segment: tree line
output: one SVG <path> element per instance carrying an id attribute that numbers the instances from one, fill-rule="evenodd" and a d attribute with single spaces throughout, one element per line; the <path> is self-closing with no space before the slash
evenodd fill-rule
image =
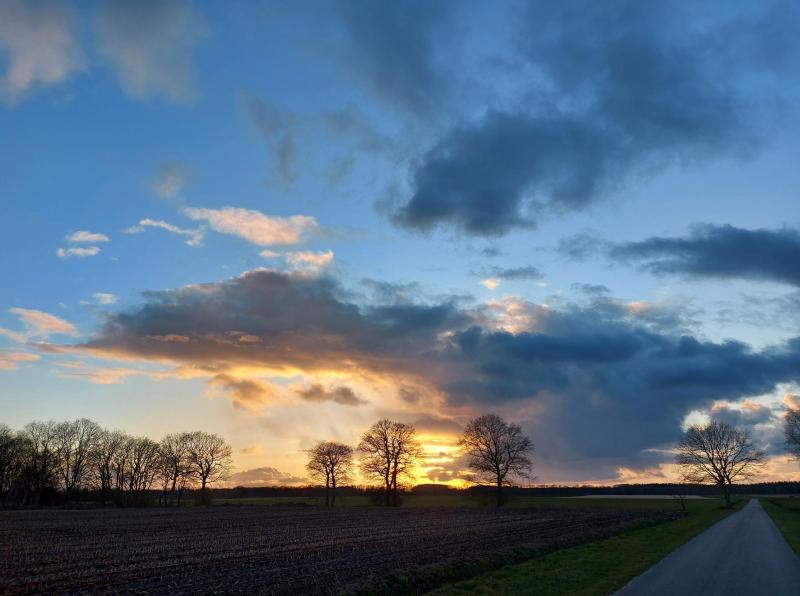
<path id="1" fill-rule="evenodd" d="M 232 467 L 232 448 L 221 436 L 201 431 L 168 434 L 157 442 L 149 438 L 105 429 L 92 420 L 85 418 L 62 422 L 32 422 L 17 432 L 0 422 L 0 506 L 35 506 L 60 500 L 66 504 L 80 500 L 81 493 L 94 492 L 102 504 L 141 505 L 157 489 L 159 505 L 181 504 L 187 490 L 197 490 L 202 503 L 208 502 L 208 486 L 227 478 Z M 306 468 L 312 479 L 325 486 L 325 506 L 335 506 L 337 488 L 351 481 L 356 463 L 364 477 L 380 484 L 383 504 L 397 507 L 401 482 L 409 480 L 424 453 L 412 425 L 383 418 L 363 433 L 356 447 L 332 441 L 321 441 L 309 450 Z M 748 432 L 714 419 L 707 424 L 690 426 L 683 434 L 675 455 L 684 482 L 717 485 L 728 507 L 733 483 L 755 477 L 767 459 L 765 451 L 758 449 Z M 487 413 L 468 422 L 458 444 L 472 474 L 470 481 L 493 484 L 498 507 L 505 503 L 504 488 L 521 479 L 531 479 L 533 444 L 519 426 Z M 788 409 L 784 427 L 787 450 L 800 460 L 800 409 Z"/>
<path id="2" fill-rule="evenodd" d="M 383 501 L 386 506 L 397 506 L 399 502 L 399 482 L 410 479 L 413 471 L 423 454 L 421 445 L 416 437 L 416 429 L 411 425 L 386 419 L 374 423 L 362 436 L 356 448 L 337 442 L 321 441 L 309 450 L 306 468 L 312 478 L 325 485 L 325 506 L 335 506 L 336 488 L 350 480 L 356 454 L 359 458 L 358 465 L 364 477 L 380 483 L 383 493 Z M 501 507 L 505 503 L 504 487 L 522 478 L 531 478 L 532 463 L 530 456 L 534 449 L 532 441 L 524 435 L 520 426 L 507 422 L 495 414 L 485 414 L 470 421 L 465 428 L 459 444 L 473 475 L 471 479 L 480 482 L 490 482 L 495 486 L 497 505 Z"/>
<path id="3" fill-rule="evenodd" d="M 201 502 L 208 502 L 208 486 L 225 478 L 231 469 L 232 449 L 221 436 L 201 431 L 168 434 L 157 442 L 145 436 L 133 436 L 118 430 L 108 430 L 91 420 L 83 418 L 64 422 L 31 422 L 18 432 L 0 423 L 0 506 L 36 506 L 60 501 L 66 504 L 79 501 L 82 493 L 94 492 L 103 506 L 110 503 L 122 506 L 143 504 L 154 490 L 158 490 L 158 502 L 163 505 L 180 504 L 187 490 L 198 489 Z"/>

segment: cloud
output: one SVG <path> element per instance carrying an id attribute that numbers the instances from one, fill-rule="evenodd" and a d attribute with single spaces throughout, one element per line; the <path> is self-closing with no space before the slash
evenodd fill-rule
<path id="1" fill-rule="evenodd" d="M 326 389 L 320 384 L 313 384 L 305 388 L 299 388 L 295 390 L 295 394 L 301 399 L 309 402 L 318 403 L 330 401 L 341 405 L 352 406 L 362 405 L 369 402 L 359 397 L 351 388 L 344 386 L 330 387 Z"/>
<path id="2" fill-rule="evenodd" d="M 232 474 L 226 481 L 226 485 L 230 487 L 241 486 L 302 486 L 308 483 L 307 478 L 292 475 L 288 473 L 282 472 L 272 467 L 260 467 Z"/>
<path id="3" fill-rule="evenodd" d="M 117 301 L 117 296 L 111 293 L 96 292 L 92 295 L 98 305 L 114 305 Z"/>
<path id="4" fill-rule="evenodd" d="M 104 234 L 92 232 L 84 230 L 80 230 L 70 234 L 64 238 L 68 243 L 79 244 L 90 244 L 108 242 L 109 240 L 108 236 Z"/>
<path id="5" fill-rule="evenodd" d="M 52 335 L 59 335 L 78 336 L 79 334 L 76 328 L 71 324 L 63 319 L 39 310 L 15 307 L 8 310 L 19 318 L 25 328 L 25 332 L 21 336 L 27 338 L 46 338 Z"/>
<path id="6" fill-rule="evenodd" d="M 47 350 L 81 352 L 97 357 L 167 363 L 223 375 L 215 382 L 231 392 L 252 387 L 237 384 L 242 376 L 331 374 L 363 378 L 417 388 L 440 401 L 445 411 L 509 411 L 534 436 L 541 456 L 552 461 L 602 461 L 605 471 L 651 463 L 643 450 L 670 444 L 678 438 L 684 417 L 691 411 L 708 409 L 719 400 L 733 401 L 769 393 L 781 384 L 800 381 L 800 337 L 757 350 L 739 341 L 714 342 L 695 337 L 685 330 L 685 314 L 677 307 L 616 300 L 601 292 L 578 302 L 548 306 L 517 299 L 470 306 L 452 297 L 425 303 L 418 297 L 381 303 L 355 297 L 329 276 L 314 277 L 268 270 L 253 270 L 230 280 L 151 293 L 140 307 L 109 315 L 100 331 L 85 343 L 66 347 L 50 346 Z M 259 386 L 234 398 L 260 406 L 270 400 Z M 330 395 L 330 388 L 310 395 Z M 163 341 L 167 337 L 180 337 L 182 341 Z"/>
<path id="7" fill-rule="evenodd" d="M 495 266 L 487 269 L 491 276 L 498 279 L 514 281 L 519 280 L 537 280 L 542 278 L 541 272 L 536 268 L 532 266 L 524 266 L 512 268 L 505 268 Z"/>
<path id="8" fill-rule="evenodd" d="M 570 260 L 579 261 L 585 260 L 595 255 L 605 253 L 610 247 L 610 243 L 602 238 L 597 232 L 591 231 L 587 231 L 578 234 L 563 238 L 559 242 L 557 249 L 558 253 Z"/>
<path id="9" fill-rule="evenodd" d="M 262 454 L 264 450 L 263 445 L 259 444 L 254 444 L 239 449 L 239 453 L 247 455 L 258 455 Z"/>
<path id="10" fill-rule="evenodd" d="M 316 272 L 324 268 L 333 261 L 334 255 L 333 250 L 328 250 L 323 252 L 302 251 L 294 252 L 289 252 L 284 255 L 287 262 L 293 270 L 299 271 Z"/>
<path id="11" fill-rule="evenodd" d="M 484 287 L 490 291 L 496 289 L 500 284 L 499 280 L 495 278 L 486 278 L 481 280 L 480 284 Z"/>
<path id="12" fill-rule="evenodd" d="M 296 177 L 298 147 L 302 142 L 318 146 L 320 135 L 326 134 L 349 139 L 355 146 L 356 151 L 372 154 L 387 153 L 396 158 L 398 142 L 379 133 L 364 117 L 363 112 L 353 107 L 337 108 L 317 115 L 299 114 L 280 108 L 258 97 L 247 95 L 244 102 L 250 116 L 266 142 L 274 175 L 286 185 L 294 184 Z M 332 185 L 338 184 L 349 172 L 356 162 L 356 153 L 350 153 L 337 159 L 328 176 Z"/>
<path id="13" fill-rule="evenodd" d="M 527 3 L 514 15 L 519 28 L 518 59 L 532 71 L 525 102 L 505 108 L 492 107 L 480 116 L 467 118 L 437 140 L 411 167 L 409 197 L 394 213 L 394 221 L 403 227 L 426 230 L 444 226 L 478 236 L 499 236 L 518 228 L 532 228 L 546 216 L 559 216 L 587 209 L 621 188 L 678 163 L 700 163 L 709 158 L 744 155 L 755 151 L 760 122 L 782 92 L 783 74 L 791 70 L 787 56 L 796 55 L 800 44 L 790 33 L 800 22 L 800 12 L 786 4 L 772 3 L 762 11 L 706 11 L 702 28 L 686 29 L 692 7 L 628 1 L 589 6 L 579 0 L 554 3 Z M 759 85 L 745 84 L 757 76 Z"/>
<path id="14" fill-rule="evenodd" d="M 55 1 L 30 2 L 22 0 L 0 0 L 0 54 L 6 54 L 6 70 L 0 81 L 0 102 L 12 105 L 18 102 L 36 85 L 52 85 L 64 82 L 74 73 L 82 69 L 84 62 L 83 55 L 73 31 L 71 8 L 68 3 Z"/>
<path id="15" fill-rule="evenodd" d="M 211 387 L 222 389 L 231 400 L 235 407 L 252 411 L 257 411 L 278 397 L 278 391 L 273 385 L 257 379 L 247 379 L 237 378 L 229 374 L 218 374 L 211 379 L 210 383 Z"/>
<path id="16" fill-rule="evenodd" d="M 143 375 L 147 375 L 148 373 L 139 369 L 127 367 L 90 367 L 81 362 L 57 362 L 56 364 L 60 370 L 56 373 L 60 378 L 87 380 L 92 383 L 99 385 L 114 385 L 122 383 L 131 376 Z"/>
<path id="17" fill-rule="evenodd" d="M 642 269 L 658 275 L 683 275 L 695 278 L 743 279 L 757 281 L 769 281 L 788 284 L 800 287 L 800 232 L 789 228 L 748 230 L 727 225 L 723 226 L 706 224 L 695 226 L 687 237 L 653 237 L 642 241 L 613 245 L 609 251 L 610 256 L 618 262 L 639 264 Z"/>
<path id="18" fill-rule="evenodd" d="M 293 118 L 280 112 L 272 105 L 254 96 L 247 96 L 246 105 L 252 119 L 267 142 L 274 171 L 278 178 L 289 184 L 295 181 L 294 165 L 295 157 L 296 138 L 298 125 Z"/>
<path id="19" fill-rule="evenodd" d="M 94 246 L 89 246 L 87 247 L 81 247 L 59 248 L 57 249 L 56 253 L 59 258 L 65 259 L 73 257 L 81 258 L 95 256 L 101 252 L 101 248 Z"/>
<path id="20" fill-rule="evenodd" d="M 40 356 L 31 353 L 23 352 L 14 352 L 6 350 L 0 350 L 0 371 L 6 371 L 17 370 L 20 363 L 39 361 Z"/>
<path id="21" fill-rule="evenodd" d="M 171 233 L 187 237 L 186 244 L 193 247 L 197 247 L 202 246 L 204 239 L 204 231 L 202 228 L 190 229 L 181 228 L 162 220 L 155 220 L 147 218 L 139 221 L 137 225 L 126 229 L 124 233 L 131 234 L 135 234 L 143 232 L 147 228 L 156 228 L 165 230 Z"/>
<path id="22" fill-rule="evenodd" d="M 190 2 L 182 0 L 141 0 L 133 3 L 123 0 L 109 0 L 100 4 L 95 24 L 100 53 L 114 69 L 126 94 L 137 99 L 149 99 L 160 95 L 171 102 L 186 102 L 194 96 L 194 68 L 192 62 L 192 55 L 195 48 L 206 36 L 206 25 L 200 14 L 193 9 Z"/>
<path id="23" fill-rule="evenodd" d="M 184 183 L 185 171 L 182 165 L 175 163 L 169 163 L 162 166 L 153 182 L 153 190 L 157 196 L 167 199 L 174 198 L 179 195 Z"/>
<path id="24" fill-rule="evenodd" d="M 278 245 L 291 245 L 300 243 L 310 234 L 318 230 L 318 225 L 315 219 L 309 216 L 297 215 L 286 218 L 280 217 L 270 217 L 258 211 L 232 207 L 225 207 L 221 209 L 188 208 L 184 209 L 185 215 L 193 220 L 207 221 L 211 228 L 218 232 L 238 236 L 253 244 L 261 246 Z"/>
<path id="25" fill-rule="evenodd" d="M 774 416 L 773 410 L 767 406 L 749 401 L 746 401 L 734 407 L 727 403 L 722 403 L 714 404 L 709 411 L 709 416 L 714 419 L 725 422 L 737 427 L 748 427 L 771 422 Z"/>
<path id="26" fill-rule="evenodd" d="M 448 91 L 448 69 L 438 63 L 437 52 L 450 36 L 451 11 L 445 4 L 418 0 L 386 5 L 348 0 L 338 3 L 338 16 L 343 24 L 349 42 L 345 52 L 345 59 L 348 66 L 368 83 L 377 94 L 389 103 L 417 113 L 428 111 L 441 102 L 442 98 Z"/>

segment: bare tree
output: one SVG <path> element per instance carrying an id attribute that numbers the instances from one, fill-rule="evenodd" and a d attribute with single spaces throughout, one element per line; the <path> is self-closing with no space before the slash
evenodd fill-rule
<path id="1" fill-rule="evenodd" d="M 187 445 L 191 468 L 200 483 L 201 495 L 201 503 L 208 503 L 207 485 L 225 479 L 231 470 L 232 464 L 232 447 L 220 436 L 202 431 L 196 431 L 188 434 Z"/>
<path id="2" fill-rule="evenodd" d="M 529 457 L 534 449 L 532 441 L 523 434 L 520 426 L 508 423 L 495 414 L 487 414 L 478 417 L 469 422 L 460 441 L 460 445 L 469 460 L 468 465 L 481 479 L 492 481 L 496 485 L 497 506 L 505 505 L 503 487 L 508 485 L 513 478 L 527 478 L 531 477 L 532 463 Z"/>
<path id="3" fill-rule="evenodd" d="M 21 434 L 15 432 L 4 424 L 0 423 L 0 505 L 13 504 L 24 490 L 24 475 L 27 461 L 24 454 L 29 451 Z"/>
<path id="4" fill-rule="evenodd" d="M 66 503 L 79 496 L 79 492 L 82 486 L 85 486 L 92 450 L 101 432 L 101 427 L 95 422 L 86 418 L 59 423 L 56 427 L 56 449 L 58 456 L 58 469 Z"/>
<path id="5" fill-rule="evenodd" d="M 379 479 L 384 483 L 385 497 L 386 506 L 398 506 L 398 479 L 410 477 L 414 465 L 421 454 L 421 448 L 415 437 L 415 430 L 413 426 L 384 419 L 374 424 L 370 429 L 363 434 L 357 450 L 361 452 L 360 464 L 361 470 L 366 476 Z"/>
<path id="6" fill-rule="evenodd" d="M 192 468 L 189 451 L 190 433 L 167 434 L 160 442 L 161 469 L 160 474 L 162 485 L 162 498 L 165 505 L 169 496 L 171 502 L 175 500 L 180 504 L 183 491 L 192 476 Z"/>
<path id="7" fill-rule="evenodd" d="M 95 442 L 91 455 L 94 482 L 95 486 L 100 492 L 101 505 L 105 506 L 108 498 L 114 485 L 116 476 L 114 463 L 118 460 L 118 453 L 124 446 L 128 438 L 122 431 L 109 431 L 102 428 Z"/>
<path id="8" fill-rule="evenodd" d="M 57 439 L 57 426 L 54 421 L 46 422 L 31 422 L 24 428 L 23 433 L 28 450 L 27 454 L 30 478 L 31 498 L 34 505 L 39 505 L 43 493 L 48 487 L 53 488 L 58 466 Z"/>
<path id="9" fill-rule="evenodd" d="M 325 482 L 325 506 L 335 507 L 336 491 L 337 486 L 348 481 L 352 467 L 353 451 L 352 447 L 339 443 L 327 441 L 321 441 L 307 452 L 309 458 L 306 468 L 312 477 Z"/>
<path id="10" fill-rule="evenodd" d="M 786 414 L 784 430 L 787 448 L 795 458 L 800 459 L 800 409 L 789 408 Z"/>
<path id="11" fill-rule="evenodd" d="M 139 504 L 145 500 L 146 494 L 152 487 L 159 470 L 159 444 L 147 437 L 130 437 L 129 442 L 129 448 L 128 471 L 126 477 L 127 481 L 128 501 Z"/>
<path id="12" fill-rule="evenodd" d="M 745 480 L 757 475 L 766 457 L 765 452 L 756 448 L 748 432 L 737 428 L 725 422 L 712 421 L 705 426 L 693 425 L 684 434 L 678 445 L 677 462 L 682 469 L 684 482 L 707 484 L 714 484 L 718 486 L 724 497 L 726 508 L 731 506 L 730 488 L 735 481 Z"/>

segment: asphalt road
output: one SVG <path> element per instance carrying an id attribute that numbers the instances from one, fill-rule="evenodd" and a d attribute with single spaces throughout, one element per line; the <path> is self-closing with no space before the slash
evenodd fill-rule
<path id="1" fill-rule="evenodd" d="M 626 596 L 664 596 L 766 595 L 773 596 L 800 595 L 800 560 L 793 552 L 758 501 L 753 498 L 743 509 L 725 518 L 684 545 L 632 581 L 616 594 Z"/>

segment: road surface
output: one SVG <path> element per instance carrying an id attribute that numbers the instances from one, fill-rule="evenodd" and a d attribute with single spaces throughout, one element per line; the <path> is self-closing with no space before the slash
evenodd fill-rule
<path id="1" fill-rule="evenodd" d="M 743 509 L 727 517 L 682 546 L 617 592 L 620 596 L 695 596 L 736 595 L 758 596 L 800 595 L 800 560 L 793 552 L 756 498 L 752 499 Z"/>

